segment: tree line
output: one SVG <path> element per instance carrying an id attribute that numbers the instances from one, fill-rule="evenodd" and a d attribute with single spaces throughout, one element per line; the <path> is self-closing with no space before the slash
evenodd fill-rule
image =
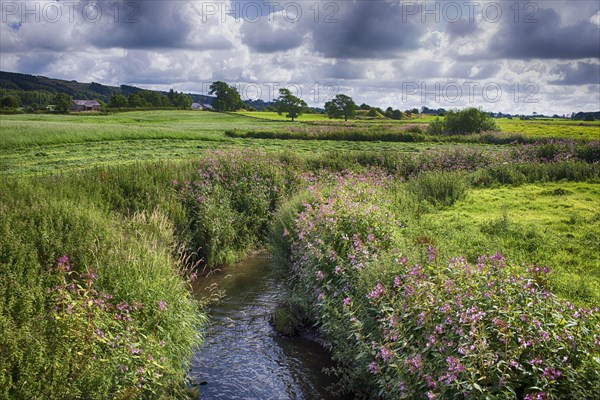
<path id="1" fill-rule="evenodd" d="M 172 89 L 165 95 L 155 91 L 141 90 L 131 93 L 127 96 L 118 92 L 112 93 L 108 99 L 108 103 L 98 99 L 102 109 L 169 108 L 186 109 L 190 109 L 193 101 L 189 95 L 175 91 Z M 74 97 L 66 93 L 54 93 L 42 91 L 20 91 L 0 89 L 0 109 L 16 110 L 22 107 L 24 112 L 36 112 L 42 110 L 52 110 L 56 112 L 67 112 L 70 108 Z M 83 95 L 81 99 L 87 99 Z"/>
<path id="2" fill-rule="evenodd" d="M 129 94 L 127 97 L 120 93 L 113 93 L 110 97 L 107 107 L 115 109 L 122 108 L 168 108 L 189 109 L 193 102 L 192 98 L 189 95 L 175 91 L 171 89 L 166 96 L 154 91 L 141 90 Z"/>
<path id="3" fill-rule="evenodd" d="M 193 102 L 192 97 L 184 93 L 180 93 L 172 89 L 165 95 L 158 91 L 142 90 L 135 87 L 120 86 L 132 90 L 127 96 L 120 91 L 111 92 L 109 87 L 93 83 L 89 87 L 100 94 L 103 99 L 108 99 L 107 104 L 99 99 L 102 109 L 163 109 L 167 108 L 190 109 Z M 443 108 L 433 109 L 424 106 L 420 109 L 414 108 L 403 111 L 388 106 L 386 110 L 363 103 L 359 107 L 351 97 L 345 94 L 337 94 L 334 98 L 326 102 L 324 111 L 330 118 L 343 119 L 381 119 L 386 118 L 396 120 L 409 119 L 417 113 L 447 117 L 451 122 L 455 115 Z M 9 110 L 16 110 L 23 106 L 24 112 L 35 112 L 39 110 L 46 110 L 50 105 L 55 112 L 65 112 L 69 110 L 73 97 L 66 93 L 54 93 L 41 90 L 26 90 L 0 89 L 0 109 Z M 253 106 L 244 102 L 236 88 L 222 81 L 216 81 L 211 84 L 209 94 L 216 97 L 211 101 L 215 111 L 230 112 L 241 110 L 256 111 Z M 261 108 L 265 111 L 275 111 L 280 115 L 284 114 L 293 121 L 303 114 L 318 112 L 307 106 L 306 102 L 292 94 L 289 89 L 281 88 L 279 92 L 279 97 L 271 104 Z M 600 112 L 592 113 L 577 112 L 571 114 L 571 119 L 593 121 L 600 118 Z M 454 130 L 454 128 L 443 127 L 439 123 L 432 126 L 438 130 Z M 80 99 L 88 99 L 83 94 Z M 471 120 L 475 114 L 471 111 Z M 476 118 L 484 119 L 483 115 Z M 510 118 L 510 114 L 505 114 Z"/>

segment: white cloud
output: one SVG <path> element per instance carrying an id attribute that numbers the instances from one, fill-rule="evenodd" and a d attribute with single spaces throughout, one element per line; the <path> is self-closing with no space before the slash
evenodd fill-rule
<path id="1" fill-rule="evenodd" d="M 557 1 L 540 3 L 535 15 L 540 20 L 534 25 L 515 24 L 510 13 L 501 22 L 492 23 L 479 12 L 473 21 L 422 23 L 420 15 L 407 17 L 398 2 L 336 2 L 336 7 L 325 9 L 326 3 L 319 3 L 318 16 L 313 3 L 302 3 L 302 16 L 283 1 L 275 14 L 262 14 L 251 22 L 227 13 L 233 7 L 225 2 L 199 1 L 121 1 L 116 3 L 83 1 L 73 10 L 73 18 L 66 14 L 57 20 L 29 15 L 24 18 L 20 10 L 7 9 L 4 1 L 0 26 L 0 67 L 4 70 L 111 84 L 132 84 L 150 88 L 186 90 L 200 92 L 211 82 L 218 79 L 245 86 L 254 95 L 260 92 L 267 101 L 272 96 L 275 85 L 299 84 L 309 104 L 322 104 L 332 82 L 340 92 L 352 94 L 359 103 L 406 108 L 419 107 L 422 99 L 430 108 L 478 105 L 491 110 L 520 112 L 549 110 L 560 114 L 585 107 L 598 108 L 600 86 L 591 79 L 600 57 L 579 58 L 578 54 L 589 55 L 589 47 L 598 38 L 578 37 L 577 48 L 536 48 L 532 56 L 525 56 L 527 47 L 515 48 L 512 39 L 500 35 L 513 30 L 530 30 L 539 35 L 521 39 L 540 46 L 553 42 L 567 43 L 560 35 L 591 32 L 590 27 L 600 25 L 600 7 L 596 1 Z M 437 84 L 441 89 L 474 84 L 503 89 L 503 97 L 493 102 L 479 91 L 471 105 L 466 95 L 456 102 L 447 101 L 449 96 L 432 96 Z M 510 92 L 525 84 L 536 85 L 538 103 L 525 103 Z M 96 23 L 86 19 L 83 10 L 93 4 L 103 7 L 102 17 Z M 20 4 L 30 10 L 57 7 L 57 1 L 28 1 Z M 432 93 L 423 99 L 420 93 L 408 96 L 402 90 L 416 83 Z M 116 20 L 110 3 L 121 12 Z M 588 23 L 587 27 L 576 29 L 577 23 Z"/>

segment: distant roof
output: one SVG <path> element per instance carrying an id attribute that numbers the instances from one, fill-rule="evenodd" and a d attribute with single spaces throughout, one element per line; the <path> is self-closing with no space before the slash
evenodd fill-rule
<path id="1" fill-rule="evenodd" d="M 202 105 L 203 107 L 212 109 L 213 107 L 213 106 L 209 104 L 203 103 Z"/>
<path id="2" fill-rule="evenodd" d="M 92 106 L 100 106 L 100 104 L 98 101 L 94 100 L 73 100 L 73 103 L 76 105 L 91 107 Z"/>

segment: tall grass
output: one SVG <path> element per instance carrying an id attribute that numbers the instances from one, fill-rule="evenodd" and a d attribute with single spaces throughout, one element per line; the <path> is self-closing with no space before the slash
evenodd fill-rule
<path id="1" fill-rule="evenodd" d="M 419 175 L 408 183 L 408 190 L 414 193 L 418 198 L 426 201 L 436 206 L 450 206 L 456 202 L 464 198 L 467 190 L 467 183 L 464 174 L 457 172 L 435 172 L 427 172 Z"/>
<path id="2" fill-rule="evenodd" d="M 270 155 L 259 151 L 246 150 L 242 151 L 211 151 L 199 163 L 197 174 L 192 180 L 178 184 L 178 189 L 186 209 L 191 236 L 189 242 L 197 256 L 210 266 L 232 263 L 236 258 L 264 243 L 273 214 L 292 192 L 298 190 L 301 184 L 300 171 L 295 163 L 286 161 L 276 155 Z"/>
<path id="3" fill-rule="evenodd" d="M 182 232 L 183 211 L 170 187 L 172 178 L 186 175 L 189 165 L 159 165 L 143 165 L 127 168 L 106 168 L 47 178 L 11 178 L 0 182 L 0 299 L 0 398 L 128 398 L 182 396 L 185 391 L 185 366 L 195 345 L 199 343 L 199 329 L 206 318 L 188 290 L 183 268 L 174 249 Z"/>
<path id="4" fill-rule="evenodd" d="M 298 127 L 279 127 L 269 130 L 261 129 L 255 130 L 231 129 L 225 130 L 225 135 L 232 138 L 245 138 L 279 140 L 341 141 L 374 142 L 380 141 L 385 142 L 428 143 L 459 143 L 505 145 L 546 143 L 561 140 L 561 135 L 544 137 L 530 136 L 523 133 L 486 132 L 470 134 L 450 134 L 444 135 L 427 133 L 426 125 L 419 124 L 393 125 L 377 125 L 373 124 L 355 125 L 316 125 L 312 124 Z M 573 139 L 578 142 L 583 142 L 595 139 L 594 136 Z"/>

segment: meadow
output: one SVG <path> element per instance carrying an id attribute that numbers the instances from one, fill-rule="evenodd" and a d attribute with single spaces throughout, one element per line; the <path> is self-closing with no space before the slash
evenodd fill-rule
<path id="1" fill-rule="evenodd" d="M 336 121 L 319 114 L 303 115 L 298 122 L 292 124 L 276 113 L 246 112 L 224 114 L 220 113 L 189 111 L 162 111 L 118 112 L 107 115 L 98 114 L 66 115 L 36 114 L 3 115 L 0 121 L 2 136 L 0 143 L 0 174 L 46 173 L 98 165 L 107 165 L 156 160 L 184 160 L 198 157 L 200 151 L 222 147 L 241 148 L 250 147 L 273 151 L 288 151 L 296 153 L 311 153 L 316 150 L 347 154 L 366 151 L 383 152 L 418 152 L 439 146 L 446 147 L 461 143 L 493 149 L 515 142 L 532 142 L 557 138 L 574 138 L 578 140 L 592 140 L 600 137 L 600 123 L 560 121 L 551 123 L 544 120 L 539 130 L 540 122 L 502 119 L 497 120 L 504 131 L 499 135 L 474 135 L 447 137 L 434 137 L 421 132 L 433 119 L 430 115 L 402 121 L 384 120 Z"/>
<path id="2" fill-rule="evenodd" d="M 597 123 L 558 123 L 513 120 L 499 121 L 504 132 L 438 139 L 407 129 L 431 121 L 334 121 L 308 114 L 293 124 L 268 113 L 225 114 L 184 111 L 147 111 L 99 115 L 2 115 L 0 121 L 0 388 L 0 398 L 181 398 L 187 391 L 184 369 L 208 316 L 204 302 L 190 296 L 189 284 L 198 266 L 215 267 L 237 261 L 256 249 L 271 247 L 289 276 L 290 302 L 308 324 L 316 323 L 338 362 L 339 389 L 361 398 L 413 398 L 463 396 L 474 398 L 598 398 L 599 365 L 600 305 L 600 146 Z M 276 134 L 252 137 L 248 132 Z"/>

